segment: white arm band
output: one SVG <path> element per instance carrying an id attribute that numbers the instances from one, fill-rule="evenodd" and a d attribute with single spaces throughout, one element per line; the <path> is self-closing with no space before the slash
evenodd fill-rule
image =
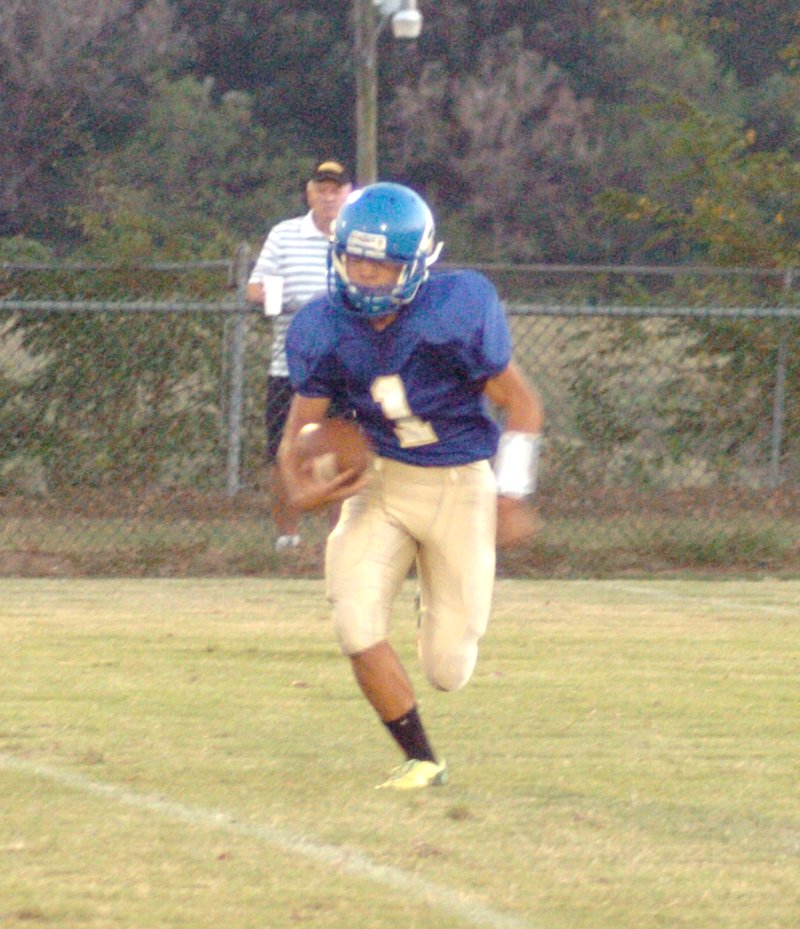
<path id="1" fill-rule="evenodd" d="M 536 488 L 541 440 L 541 435 L 521 432 L 508 431 L 501 434 L 494 464 L 494 470 L 497 483 L 497 491 L 499 495 L 520 499 L 533 493 Z"/>

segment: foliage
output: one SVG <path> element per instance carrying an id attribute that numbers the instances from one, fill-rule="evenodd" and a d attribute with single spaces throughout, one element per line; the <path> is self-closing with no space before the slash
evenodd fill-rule
<path id="1" fill-rule="evenodd" d="M 742 105 L 742 97 L 736 80 L 705 43 L 674 30 L 666 29 L 651 21 L 625 17 L 615 27 L 607 31 L 605 45 L 609 70 L 615 75 L 615 94 L 603 103 L 627 106 L 628 114 L 619 109 L 612 110 L 615 116 L 627 115 L 633 120 L 640 119 L 643 107 L 671 97 L 683 97 L 707 112 L 737 116 Z"/>
<path id="2" fill-rule="evenodd" d="M 677 239 L 692 256 L 711 264 L 795 267 L 800 261 L 800 165 L 785 152 L 752 152 L 755 133 L 725 119 L 713 117 L 684 100 L 677 100 L 669 108 L 672 119 L 662 119 L 656 131 L 666 156 L 667 169 L 648 189 L 608 191 L 601 200 L 614 219 L 643 226 L 651 232 L 650 244 L 659 247 Z"/>
<path id="3" fill-rule="evenodd" d="M 450 230 L 456 234 L 454 252 L 470 241 L 472 256 L 507 261 L 542 258 L 546 251 L 563 257 L 580 234 L 578 178 L 593 154 L 586 127 L 588 108 L 577 101 L 559 69 L 523 47 L 521 34 L 515 30 L 484 46 L 474 75 L 458 81 L 448 76 L 439 64 L 424 69 L 416 85 L 399 90 L 393 116 L 397 162 L 403 173 L 425 187 L 434 203 L 458 200 L 465 205 L 449 215 Z"/>
<path id="4" fill-rule="evenodd" d="M 667 199 L 674 191 L 665 189 L 664 178 L 676 174 L 675 157 L 670 147 L 675 136 L 679 135 L 680 100 L 700 110 L 734 121 L 740 119 L 742 102 L 734 80 L 724 73 L 707 47 L 697 41 L 660 28 L 652 22 L 625 18 L 610 32 L 607 39 L 608 67 L 615 75 L 616 94 L 598 105 L 596 122 L 603 144 L 596 192 L 622 188 L 653 196 L 662 189 Z M 675 263 L 693 258 L 691 251 L 680 238 L 650 241 L 646 227 L 621 222 L 617 213 L 606 214 L 600 226 L 606 233 L 611 246 L 606 259 L 613 262 Z M 683 199 L 684 190 L 676 184 L 674 193 Z"/>
<path id="5" fill-rule="evenodd" d="M 42 243 L 24 236 L 13 236 L 0 239 L 0 261 L 5 263 L 46 261 L 52 259 L 52 250 Z M 0 280 L 4 279 L 0 275 Z"/>
<path id="6" fill-rule="evenodd" d="M 145 486 L 155 480 L 169 483 L 177 469 L 200 478 L 219 461 L 222 321 L 195 314 L 152 315 L 144 312 L 137 315 L 20 314 L 7 330 L 31 362 L 26 375 L 2 383 L 0 429 L 6 450 L 22 447 L 39 464 L 47 487 L 56 491 L 72 484 Z M 199 271 L 180 280 L 141 268 L 154 259 L 231 258 L 236 221 L 258 229 L 270 220 L 258 215 L 243 217 L 241 204 L 253 205 L 241 195 L 245 187 L 265 184 L 259 196 L 271 198 L 271 210 L 291 208 L 287 160 L 269 159 L 264 132 L 252 125 L 249 103 L 245 95 L 228 94 L 218 102 L 212 98 L 209 85 L 186 78 L 161 84 L 145 121 L 123 149 L 100 158 L 86 182 L 83 204 L 72 211 L 73 222 L 81 227 L 83 258 L 112 263 L 108 270 L 18 271 L 9 286 L 24 286 L 27 296 L 100 301 L 141 300 L 143 309 L 149 300 L 219 299 L 227 279 Z M 157 194 L 166 188 L 171 192 L 167 202 Z"/>
<path id="7" fill-rule="evenodd" d="M 219 460 L 222 321 L 195 314 L 152 315 L 143 312 L 137 315 L 20 314 L 7 331 L 18 338 L 31 366 L 23 378 L 7 379 L 2 385 L 0 428 L 6 450 L 23 446 L 41 468 L 46 486 L 55 491 L 71 484 L 143 486 L 155 480 L 169 483 L 177 468 L 200 477 Z M 270 159 L 265 133 L 253 125 L 247 96 L 230 94 L 215 102 L 209 85 L 186 78 L 176 82 L 161 81 L 142 126 L 122 149 L 99 158 L 84 182 L 83 202 L 72 210 L 72 220 L 81 230 L 83 257 L 114 264 L 109 270 L 17 272 L 13 283 L 41 296 L 102 301 L 169 299 L 176 301 L 220 295 L 220 280 L 199 272 L 180 280 L 140 268 L 154 259 L 231 258 L 237 225 L 260 230 L 269 220 L 260 215 L 244 216 L 255 200 L 243 196 L 251 187 L 272 198 L 271 210 L 289 209 L 289 167 L 285 159 Z M 18 255 L 31 253 L 17 245 Z M 158 194 L 168 189 L 168 200 Z"/>
<path id="8" fill-rule="evenodd" d="M 331 3 L 324 0 L 308 0 L 301 4 L 291 4 L 278 0 L 172 0 L 180 21 L 197 40 L 197 55 L 192 72 L 199 77 L 212 76 L 220 94 L 244 91 L 252 96 L 256 118 L 270 133 L 273 150 L 282 144 L 287 155 L 289 149 L 314 161 L 332 155 L 346 161 L 354 148 L 351 111 L 354 88 L 352 41 L 348 23 L 351 3 Z"/>
<path id="9" fill-rule="evenodd" d="M 800 157 L 800 71 L 792 74 L 773 74 L 764 80 L 757 91 L 748 95 L 747 110 L 747 120 L 755 134 L 753 146 L 754 150 L 766 152 L 784 150 L 796 159 Z"/>
<path id="10" fill-rule="evenodd" d="M 554 380 L 560 387 L 558 405 L 551 411 L 549 456 L 558 469 L 562 487 L 568 476 L 585 486 L 686 488 L 720 486 L 766 488 L 783 479 L 789 487 L 796 481 L 800 430 L 798 415 L 800 388 L 800 325 L 797 320 L 767 319 L 733 312 L 721 318 L 702 309 L 694 316 L 595 318 L 572 330 L 568 346 L 560 353 L 562 370 L 548 374 L 548 388 Z M 723 287 L 696 287 L 698 303 L 706 308 L 718 297 Z M 567 409 L 567 429 L 557 429 L 552 415 Z M 783 393 L 778 404 L 778 379 Z"/>
<path id="11" fill-rule="evenodd" d="M 626 0 L 604 5 L 580 0 L 445 0 L 421 6 L 426 22 L 420 41 L 401 46 L 384 30 L 379 38 L 382 164 L 387 175 L 422 187 L 435 208 L 453 260 L 638 262 L 793 267 L 800 261 L 800 216 L 798 26 L 795 10 L 776 0 Z M 311 0 L 301 5 L 275 0 L 7 0 L 0 9 L 0 121 L 0 259 L 41 261 L 59 252 L 115 264 L 115 271 L 59 281 L 44 272 L 1 279 L 4 295 L 24 285 L 28 294 L 117 299 L 164 293 L 164 284 L 135 269 L 147 261 L 227 257 L 244 237 L 256 246 L 270 225 L 300 208 L 300 186 L 313 160 L 326 155 L 352 161 L 354 73 L 350 5 Z M 14 321 L 33 366 L 23 374 L 33 391 L 50 390 L 79 397 L 71 413 L 40 400 L 8 406 L 21 377 L 3 384 L 3 438 L 13 443 L 16 429 L 34 429 L 55 482 L 59 455 L 64 476 L 86 428 L 104 462 L 113 427 L 94 416 L 90 385 L 96 384 L 83 348 L 93 343 L 114 359 L 117 344 L 143 364 L 119 363 L 117 391 L 138 401 L 123 412 L 133 424 L 146 412 L 151 436 L 170 433 L 169 419 L 185 410 L 153 381 L 153 367 L 171 340 L 179 385 L 191 383 L 199 370 L 202 448 L 215 443 L 212 407 L 220 358 L 194 356 L 187 346 L 215 345 L 216 333 L 173 316 L 167 329 L 100 316 L 87 320 L 85 332 L 54 328 L 50 344 L 40 318 Z M 729 378 L 736 378 L 736 410 L 766 410 L 779 345 L 759 328 L 736 326 L 715 342 L 699 330 L 704 357 L 688 355 L 687 364 L 708 365 L 705 399 L 695 410 L 679 410 L 665 384 L 663 421 L 681 423 L 672 436 L 689 435 L 699 422 L 736 432 L 736 413 L 722 421 Z M 631 426 L 624 394 L 615 387 L 598 395 L 590 374 L 575 376 L 573 393 L 593 438 L 610 449 Z M 788 334 L 787 394 L 791 436 L 800 432 L 795 336 Z M 56 352 L 73 372 L 62 382 L 45 378 Z M 215 286 L 204 279 L 186 283 L 183 295 L 206 293 Z M 727 300 L 732 293 L 715 289 L 701 295 L 710 302 Z"/>
<path id="12" fill-rule="evenodd" d="M 730 62 L 743 86 L 757 86 L 768 76 L 796 66 L 800 41 L 800 20 L 796 5 L 786 3 L 782 0 L 709 0 L 711 20 L 721 25 L 710 39 L 719 55 Z"/>
<path id="13" fill-rule="evenodd" d="M 220 340 L 209 320 L 195 314 L 158 316 L 101 314 L 92 318 L 64 313 L 20 316 L 9 330 L 20 334 L 22 348 L 34 362 L 20 383 L 5 378 L 0 403 L 0 436 L 6 450 L 22 449 L 41 469 L 47 490 L 58 493 L 71 486 L 104 487 L 145 487 L 155 480 L 169 484 L 178 471 L 201 478 L 213 461 L 220 436 L 217 389 L 220 373 Z"/>
<path id="14" fill-rule="evenodd" d="M 613 4 L 605 4 L 602 15 L 609 17 L 631 16 L 649 20 L 665 31 L 674 32 L 702 41 L 733 70 L 744 86 L 756 86 L 767 76 L 796 66 L 800 36 L 800 20 L 793 5 L 780 0 L 618 0 Z"/>
<path id="15" fill-rule="evenodd" d="M 667 167 L 664 139 L 684 129 L 676 112 L 642 110 L 679 96 L 713 116 L 752 120 L 758 150 L 773 152 L 796 139 L 796 84 L 791 70 L 798 24 L 776 0 L 733 5 L 725 0 L 628 0 L 599 6 L 582 0 L 544 0 L 536 4 L 495 0 L 445 0 L 423 8 L 426 23 L 418 43 L 397 43 L 385 29 L 378 39 L 384 175 L 415 182 L 431 194 L 455 257 L 512 260 L 682 260 L 696 257 L 683 241 L 646 244 L 629 225 L 601 221 L 591 201 L 605 187 L 650 191 Z M 229 238 L 261 239 L 267 227 L 298 207 L 300 177 L 315 158 L 332 155 L 352 163 L 354 71 L 351 5 L 310 0 L 301 7 L 276 0 L 133 0 L 54 2 L 48 16 L 44 0 L 10 0 L 0 12 L 0 111 L 6 130 L 0 149 L 0 205 L 7 232 L 27 233 L 72 250 L 87 237 L 98 254 L 102 236 L 110 255 L 129 235 L 131 252 L 197 253 L 199 240 L 218 254 Z"/>
<path id="16" fill-rule="evenodd" d="M 275 149 L 264 129 L 253 121 L 251 100 L 247 94 L 230 92 L 218 99 L 213 95 L 213 82 L 186 77 L 176 81 L 161 80 L 155 89 L 145 121 L 122 148 L 98 159 L 84 181 L 82 203 L 71 212 L 86 241 L 84 251 L 105 259 L 168 257 L 227 257 L 242 238 L 262 239 L 265 229 L 300 205 L 297 163 L 283 151 Z"/>
<path id="17" fill-rule="evenodd" d="M 175 30 L 173 12 L 166 0 L 5 0 L 0 8 L 0 149 L 0 234 L 23 233 L 45 235 L 51 223 L 62 224 L 61 211 L 73 198 L 88 157 L 95 151 L 112 146 L 137 122 L 147 102 L 153 73 L 188 49 L 185 36 Z"/>
<path id="18" fill-rule="evenodd" d="M 141 488 L 155 481 L 169 485 L 181 474 L 202 481 L 217 466 L 221 436 L 221 387 L 224 320 L 197 313 L 148 313 L 147 308 L 154 300 L 178 305 L 185 300 L 221 299 L 230 278 L 223 268 L 187 270 L 179 277 L 135 263 L 154 251 L 153 224 L 145 212 L 118 213 L 112 225 L 88 228 L 95 246 L 94 256 L 116 261 L 107 267 L 58 265 L 44 246 L 22 239 L 0 240 L 0 255 L 14 261 L 14 268 L 0 276 L 1 295 L 44 300 L 94 301 L 95 313 L 31 311 L 5 315 L 2 328 L 3 342 L 13 347 L 17 364 L 4 366 L 0 381 L 0 437 L 6 470 L 20 457 L 26 475 L 23 484 L 58 494 L 72 486 Z M 140 308 L 121 313 L 96 311 L 105 305 L 124 301 Z"/>

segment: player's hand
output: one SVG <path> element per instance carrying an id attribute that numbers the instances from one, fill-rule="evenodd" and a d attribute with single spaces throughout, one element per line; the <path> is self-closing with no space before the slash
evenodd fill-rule
<path id="1" fill-rule="evenodd" d="M 498 495 L 497 502 L 497 523 L 496 544 L 498 548 L 510 547 L 525 543 L 534 537 L 539 527 L 539 520 L 537 510 L 526 501 Z"/>
<path id="2" fill-rule="evenodd" d="M 301 511 L 306 512 L 322 508 L 351 496 L 365 487 L 368 481 L 368 472 L 360 473 L 354 469 L 348 469 L 327 480 L 314 480 L 310 466 L 294 472 L 291 478 L 284 476 L 289 499 L 292 506 Z"/>

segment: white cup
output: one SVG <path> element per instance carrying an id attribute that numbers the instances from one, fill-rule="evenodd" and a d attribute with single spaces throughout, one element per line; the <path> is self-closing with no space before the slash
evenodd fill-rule
<path id="1" fill-rule="evenodd" d="M 279 275 L 267 275 L 262 279 L 262 283 L 264 294 L 264 313 L 268 316 L 278 316 L 281 312 L 282 304 L 283 278 Z"/>

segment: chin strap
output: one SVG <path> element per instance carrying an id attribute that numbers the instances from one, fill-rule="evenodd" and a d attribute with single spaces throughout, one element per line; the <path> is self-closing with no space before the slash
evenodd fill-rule
<path id="1" fill-rule="evenodd" d="M 440 255 L 444 245 L 444 241 L 439 241 L 429 256 L 426 257 L 425 262 L 426 268 L 428 268 L 437 261 Z"/>

